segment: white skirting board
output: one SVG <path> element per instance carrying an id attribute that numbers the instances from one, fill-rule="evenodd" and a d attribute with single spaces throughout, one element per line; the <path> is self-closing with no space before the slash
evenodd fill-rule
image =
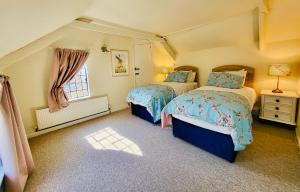
<path id="1" fill-rule="evenodd" d="M 105 112 L 100 114 L 98 114 L 94 116 L 89 117 L 81 120 L 77 120 L 76 123 L 80 123 L 86 121 L 102 116 L 110 114 L 110 112 L 113 113 L 119 111 L 123 110 L 129 107 L 126 103 L 125 105 L 121 105 L 117 107 L 111 109 L 111 111 L 109 112 Z M 54 128 L 47 129 L 35 132 L 27 135 L 27 137 L 28 139 L 42 135 L 50 132 L 58 130 L 64 128 L 69 128 L 65 126 L 67 125 L 62 125 L 64 126 L 57 126 Z M 69 126 L 73 125 L 74 124 L 70 124 Z"/>

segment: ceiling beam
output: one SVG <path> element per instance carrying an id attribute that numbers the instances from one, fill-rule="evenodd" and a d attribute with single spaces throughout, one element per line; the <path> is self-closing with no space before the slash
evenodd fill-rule
<path id="1" fill-rule="evenodd" d="M 265 46 L 265 42 L 264 44 L 266 37 L 266 21 L 267 13 L 258 11 L 258 38 L 259 50 L 263 50 Z"/>
<path id="2" fill-rule="evenodd" d="M 0 71 L 19 61 L 47 47 L 51 46 L 53 43 L 67 35 L 69 30 L 75 29 L 80 30 L 84 30 L 98 32 L 106 34 L 115 35 L 132 38 L 139 40 L 146 40 L 153 41 L 164 42 L 164 40 L 155 34 L 132 29 L 116 25 L 106 22 L 92 19 L 92 22 L 80 21 L 76 20 L 65 26 L 37 40 L 9 54 L 5 56 L 0 59 Z M 171 52 L 172 49 L 167 45 L 169 44 L 163 43 L 166 50 L 170 55 L 174 56 L 174 52 Z"/>
<path id="3" fill-rule="evenodd" d="M 106 34 L 116 35 L 125 37 L 129 37 L 135 39 L 143 39 L 159 41 L 161 40 L 156 34 L 137 30 L 135 29 L 129 28 L 122 26 L 103 21 L 97 19 L 91 18 L 93 22 L 85 22 L 76 20 L 66 26 L 72 28 L 73 28 L 81 30 L 85 30 L 103 33 Z"/>
<path id="4" fill-rule="evenodd" d="M 87 18 L 87 22 L 81 21 L 79 21 L 83 19 L 73 21 L 72 23 L 68 25 L 68 27 L 77 29 L 81 30 L 85 30 L 103 33 L 106 34 L 116 35 L 120 36 L 129 37 L 138 40 L 146 40 L 151 41 L 160 42 L 162 46 L 169 55 L 175 60 L 177 55 L 177 51 L 171 46 L 165 38 L 159 35 L 152 33 L 137 30 L 118 25 L 107 22 L 92 18 Z"/>
<path id="5" fill-rule="evenodd" d="M 260 9 L 261 12 L 269 13 L 271 10 L 270 1 L 268 0 L 259 0 L 259 5 L 258 5 Z"/>
<path id="6" fill-rule="evenodd" d="M 258 26 L 259 40 L 258 42 L 259 50 L 263 50 L 265 46 L 266 32 L 266 22 L 267 16 L 269 13 L 271 9 L 270 3 L 269 0 L 261 0 L 259 1 L 258 10 Z"/>
<path id="7" fill-rule="evenodd" d="M 173 60 L 176 60 L 177 54 L 177 52 L 173 46 L 171 46 L 167 40 L 159 42 L 161 43 L 163 47 Z"/>

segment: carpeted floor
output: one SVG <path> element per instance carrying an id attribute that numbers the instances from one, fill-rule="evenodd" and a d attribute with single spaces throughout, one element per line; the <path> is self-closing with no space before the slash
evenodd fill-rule
<path id="1" fill-rule="evenodd" d="M 277 126 L 255 122 L 253 127 L 254 143 L 248 146 L 246 150 L 239 153 L 235 163 L 231 164 L 183 141 L 173 137 L 171 128 L 163 129 L 131 115 L 129 109 L 116 113 L 44 135 L 30 140 L 31 147 L 37 170 L 29 178 L 25 191 L 52 192 L 60 192 L 93 191 L 97 192 L 134 191 L 166 191 L 173 192 L 196 191 L 244 191 L 300 191 L 300 157 L 297 147 L 293 130 Z"/>

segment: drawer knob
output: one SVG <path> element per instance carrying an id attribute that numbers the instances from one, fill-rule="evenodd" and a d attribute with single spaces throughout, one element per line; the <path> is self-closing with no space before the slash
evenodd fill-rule
<path id="1" fill-rule="evenodd" d="M 276 99 L 277 104 L 279 102 L 281 101 L 278 99 Z"/>
<path id="2" fill-rule="evenodd" d="M 275 107 L 276 110 L 279 110 L 279 107 Z"/>
<path id="3" fill-rule="evenodd" d="M 276 114 L 274 115 L 276 119 L 277 118 L 280 117 Z"/>

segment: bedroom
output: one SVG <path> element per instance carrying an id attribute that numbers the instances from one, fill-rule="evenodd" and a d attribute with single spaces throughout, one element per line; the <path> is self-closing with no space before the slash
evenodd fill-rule
<path id="1" fill-rule="evenodd" d="M 299 136 L 295 134 L 300 128 L 299 124 L 293 125 L 298 113 L 291 112 L 291 125 L 261 119 L 264 103 L 262 99 L 269 95 L 261 91 L 276 89 L 277 77 L 270 74 L 270 66 L 277 64 L 285 64 L 290 72 L 279 78 L 279 88 L 285 92 L 276 96 L 295 101 L 296 96 L 287 95 L 287 93 L 299 94 L 300 31 L 299 26 L 300 15 L 298 12 L 299 0 L 256 0 L 248 1 L 230 0 L 225 2 L 220 0 L 180 1 L 139 1 L 135 0 L 117 1 L 85 1 L 81 0 L 47 1 L 42 2 L 31 0 L 27 2 L 4 1 L 0 9 L 1 13 L 0 73 L 9 76 L 9 82 L 15 95 L 33 158 L 35 169 L 26 174 L 25 178 L 15 180 L 11 179 L 17 171 L 13 165 L 2 163 L 6 179 L 0 181 L 7 187 L 15 186 L 14 191 L 215 191 L 249 191 L 255 189 L 259 191 L 298 191 L 300 187 L 300 160 L 298 144 Z M 194 81 L 201 87 L 205 86 L 212 70 L 219 66 L 237 65 L 254 69 L 252 85 L 257 97 L 252 111 L 253 117 L 253 142 L 237 154 L 233 163 L 227 161 L 202 149 L 174 136 L 172 126 L 161 128 L 160 122 L 155 125 L 131 114 L 126 98 L 134 88 L 164 81 L 174 69 L 184 66 L 195 67 L 198 74 Z M 57 48 L 81 50 L 89 53 L 84 64 L 85 72 L 82 87 L 87 87 L 81 93 L 81 100 L 73 100 L 68 107 L 53 113 L 48 113 L 49 81 Z M 13 151 L 12 138 L 7 139 L 10 128 L 5 119 L 1 119 L 3 130 L 0 136 L 0 155 L 3 162 L 11 162 L 11 157 L 3 161 L 5 154 L 19 160 Z M 128 64 L 125 74 L 117 74 L 114 70 L 114 54 L 123 54 Z M 93 140 L 94 137 L 100 138 L 112 134 L 119 138 L 121 147 L 111 146 L 115 141 L 104 141 L 109 146 L 104 146 Z M 42 122 L 42 118 L 38 118 L 38 114 L 52 116 L 63 122 Z M 98 98 L 106 100 L 100 106 L 86 103 L 75 105 L 81 102 L 88 102 Z M 72 115 L 77 116 L 77 121 L 69 122 Z M 290 110 L 297 106 L 294 102 Z M 41 122 L 48 125 L 41 126 Z"/>

